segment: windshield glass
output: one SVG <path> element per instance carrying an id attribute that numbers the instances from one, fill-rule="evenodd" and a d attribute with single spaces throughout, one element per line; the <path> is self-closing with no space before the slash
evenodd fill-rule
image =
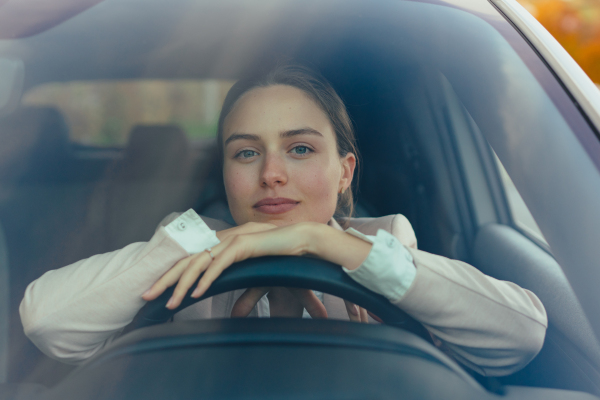
<path id="1" fill-rule="evenodd" d="M 544 136 L 577 135 L 583 143 L 591 129 L 560 83 L 522 36 L 486 1 L 468 1 L 462 8 L 449 1 L 385 1 L 381 2 L 297 1 L 219 1 L 107 0 L 57 25 L 32 36 L 0 41 L 0 283 L 8 282 L 9 290 L 0 290 L 0 383 L 4 367 L 9 380 L 53 386 L 74 368 L 41 352 L 24 334 L 18 308 L 28 285 L 48 271 L 153 239 L 160 222 L 171 213 L 194 209 L 198 214 L 236 225 L 224 189 L 221 150 L 217 140 L 219 113 L 227 92 L 236 80 L 280 60 L 290 59 L 321 72 L 345 103 L 357 137 L 359 162 L 353 185 L 355 217 L 377 218 L 400 213 L 408 219 L 420 250 L 465 262 L 471 261 L 476 234 L 482 226 L 493 222 L 519 230 L 504 190 L 521 189 L 536 175 L 535 158 L 549 149 L 538 146 Z M 499 183 L 506 171 L 495 165 L 490 148 L 496 152 L 515 185 L 504 189 Z M 538 209 L 532 207 L 527 222 L 546 233 L 554 227 L 536 219 Z M 250 146 L 239 153 L 250 158 L 258 150 Z M 525 191 L 522 199 L 529 204 L 533 196 Z M 310 143 L 295 151 L 310 152 Z M 531 157 L 523 156 L 522 148 L 530 149 Z"/>
<path id="2" fill-rule="evenodd" d="M 188 137 L 192 140 L 211 138 L 215 135 L 220 106 L 232 83 L 227 81 L 209 80 L 179 80 L 175 81 L 161 80 L 136 80 L 134 81 L 100 81 L 53 83 L 36 86 L 23 95 L 21 107 L 49 107 L 57 109 L 64 116 L 69 129 L 69 140 L 74 143 L 92 146 L 124 147 L 129 139 L 129 133 L 135 125 L 160 125 L 173 124 L 181 126 Z"/>

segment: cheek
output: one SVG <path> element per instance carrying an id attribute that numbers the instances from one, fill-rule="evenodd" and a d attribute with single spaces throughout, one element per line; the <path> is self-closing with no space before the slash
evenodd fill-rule
<path id="1" fill-rule="evenodd" d="M 307 197 L 310 206 L 316 211 L 323 213 L 330 214 L 327 220 L 332 216 L 337 204 L 337 187 L 339 182 L 340 170 L 334 165 L 325 165 L 318 163 L 310 165 L 306 165 L 298 170 L 295 175 L 298 187 Z"/>
<path id="2" fill-rule="evenodd" d="M 225 166 L 223 172 L 224 184 L 230 208 L 232 208 L 236 205 L 241 205 L 244 199 L 250 199 L 249 195 L 254 191 L 256 187 L 254 174 L 255 173 L 248 168 L 237 168 L 234 166 L 229 167 Z"/>

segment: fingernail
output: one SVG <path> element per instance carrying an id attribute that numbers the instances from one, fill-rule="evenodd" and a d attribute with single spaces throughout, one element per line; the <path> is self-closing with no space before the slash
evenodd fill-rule
<path id="1" fill-rule="evenodd" d="M 197 288 L 192 292 L 191 297 L 195 298 L 199 296 L 200 294 L 200 290 L 201 289 Z"/>
<path id="2" fill-rule="evenodd" d="M 149 289 L 143 293 L 142 296 L 143 297 L 147 295 L 151 292 L 151 289 Z"/>
<path id="3" fill-rule="evenodd" d="M 359 314 L 358 307 L 355 305 L 354 304 L 351 308 L 351 313 L 356 316 L 360 315 Z"/>
<path id="4" fill-rule="evenodd" d="M 174 301 L 173 302 L 173 298 L 170 298 L 166 305 L 167 309 L 168 308 L 172 305 Z"/>

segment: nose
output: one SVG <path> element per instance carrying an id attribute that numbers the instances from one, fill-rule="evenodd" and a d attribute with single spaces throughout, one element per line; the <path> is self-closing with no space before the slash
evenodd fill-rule
<path id="1" fill-rule="evenodd" d="M 263 164 L 260 178 L 262 187 L 267 187 L 272 188 L 278 185 L 285 185 L 288 179 L 287 174 L 285 162 L 282 158 L 276 155 L 269 155 L 264 158 L 264 164 Z"/>

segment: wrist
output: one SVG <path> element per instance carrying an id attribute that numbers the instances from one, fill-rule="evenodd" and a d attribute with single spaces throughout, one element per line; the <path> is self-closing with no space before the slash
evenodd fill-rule
<path id="1" fill-rule="evenodd" d="M 297 255 L 310 255 L 324 259 L 343 266 L 350 270 L 357 269 L 367 257 L 372 247 L 372 243 L 369 242 L 327 225 L 313 222 L 306 222 L 297 224 L 298 232 L 293 236 L 299 239 Z"/>
<path id="2" fill-rule="evenodd" d="M 332 229 L 335 230 L 327 225 L 314 222 L 306 222 L 299 225 L 301 230 L 300 235 L 302 248 L 301 253 L 309 255 L 318 256 L 322 253 L 323 246 L 328 238 L 327 232 Z"/>
<path id="3" fill-rule="evenodd" d="M 220 231 L 217 231 L 215 234 L 217 238 L 220 242 L 224 241 L 227 238 L 228 232 L 231 228 L 223 230 Z"/>

